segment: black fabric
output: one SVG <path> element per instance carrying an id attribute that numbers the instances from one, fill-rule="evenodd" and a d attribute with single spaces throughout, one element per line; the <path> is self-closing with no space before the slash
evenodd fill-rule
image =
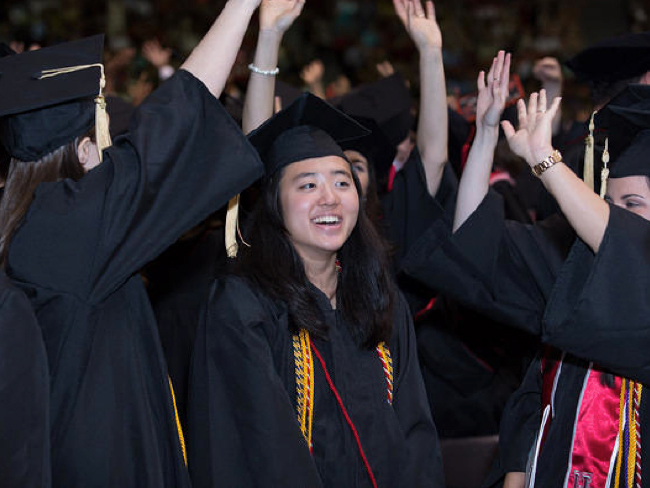
<path id="1" fill-rule="evenodd" d="M 392 145 L 396 147 L 408 136 L 413 124 L 413 118 L 410 111 L 411 107 L 411 100 L 409 90 L 403 77 L 398 72 L 388 77 L 382 78 L 376 82 L 361 86 L 336 100 L 331 101 L 344 112 L 353 116 L 357 116 L 371 118 L 376 121 Z"/>
<path id="2" fill-rule="evenodd" d="M 51 428 L 53 485 L 70 487 L 189 487 L 178 437 L 166 367 L 151 306 L 138 270 L 172 244 L 181 234 L 221 206 L 233 195 L 261 176 L 262 165 L 241 131 L 200 81 L 182 69 L 155 91 L 137 110 L 129 133 L 104 152 L 104 162 L 76 182 L 67 180 L 40 184 L 26 216 L 9 247 L 7 273 L 29 296 L 43 332 L 51 375 Z"/>
<path id="3" fill-rule="evenodd" d="M 227 257 L 224 244 L 224 226 L 213 229 L 202 226 L 199 232 L 191 236 L 185 236 L 146 266 L 147 289 L 157 322 L 163 349 L 175 392 L 177 409 L 182 425 L 186 428 L 189 372 L 191 363 L 191 357 L 201 312 L 214 279 L 225 271 L 227 264 Z"/>
<path id="4" fill-rule="evenodd" d="M 419 151 L 415 149 L 402 169 L 396 173 L 391 191 L 381 196 L 383 232 L 392 247 L 392 262 L 399 286 L 406 297 L 412 312 L 415 314 L 425 307 L 433 295 L 430 289 L 423 288 L 420 283 L 415 283 L 408 276 L 399 274 L 403 260 L 410 248 L 433 223 L 439 220 L 451 222 L 455 206 L 457 180 L 449 164 L 446 164 L 438 191 L 434 199 L 429 192 Z"/>
<path id="5" fill-rule="evenodd" d="M 333 155 L 344 157 L 338 143 L 368 135 L 369 131 L 349 117 L 314 95 L 307 93 L 276 114 L 247 136 L 258 152 L 265 166 L 268 177 L 291 163 L 305 159 Z"/>
<path id="6" fill-rule="evenodd" d="M 101 66 L 95 66 L 64 74 L 38 79 L 46 70 L 101 63 L 103 48 L 103 34 L 87 38 L 6 57 L 0 59 L 0 92 L 4 94 L 0 99 L 0 141 L 11 156 L 23 161 L 34 161 L 81 135 L 93 126 L 95 118 L 93 98 L 99 94 Z"/>
<path id="7" fill-rule="evenodd" d="M 624 34 L 618 37 L 607 39 L 585 49 L 565 63 L 578 77 L 584 80 L 603 81 L 610 81 L 625 80 L 644 73 L 650 70 L 650 32 Z"/>
<path id="8" fill-rule="evenodd" d="M 343 150 L 354 150 L 360 153 L 373 165 L 375 176 L 379 183 L 387 179 L 397 151 L 390 143 L 377 124 L 373 119 L 363 117 L 353 116 L 352 118 L 360 124 L 371 131 L 370 135 L 349 141 L 343 142 L 340 145 Z"/>
<path id="9" fill-rule="evenodd" d="M 286 307 L 273 302 L 262 292 L 240 278 L 230 277 L 215 282 L 204 321 L 200 326 L 193 363 L 189 417 L 189 466 L 195 487 L 246 486 L 365 487 L 371 485 L 350 430 L 326 382 L 319 362 L 314 358 L 314 392 L 313 458 L 300 430 L 295 408 L 295 377 L 293 348 Z M 366 455 L 380 487 L 443 486 L 441 458 L 435 427 L 431 419 L 417 360 L 415 338 L 408 310 L 402 299 L 396 308 L 393 337 L 389 345 L 393 360 L 395 394 L 392 406 L 386 400 L 386 382 L 376 351 L 359 349 L 338 311 L 332 310 L 326 297 L 314 288 L 325 318 L 330 326 L 328 339 L 315 341 L 358 432 Z"/>
<path id="10" fill-rule="evenodd" d="M 4 273 L 0 271 L 0 399 L 0 468 L 1 486 L 8 488 L 46 488 L 51 487 L 49 427 L 49 374 L 46 354 L 42 334 L 29 301 L 11 282 Z"/>
<path id="11" fill-rule="evenodd" d="M 549 297 L 558 272 L 575 238 L 575 234 L 565 219 L 559 215 L 533 226 L 504 221 L 502 199 L 491 190 L 478 208 L 453 235 L 447 222 L 439 221 L 432 225 L 411 249 L 403 264 L 403 272 L 435 290 L 440 290 L 460 303 L 501 322 L 515 326 L 537 336 L 541 335 L 541 314 Z"/>
<path id="12" fill-rule="evenodd" d="M 650 384 L 650 361 L 646 353 L 650 338 L 648 332 L 647 293 L 650 288 L 649 276 L 647 272 L 650 259 L 648 251 L 650 239 L 650 222 L 630 212 L 615 206 L 610 206 L 610 219 L 601 245 L 596 256 L 581 240 L 576 243 L 559 277 L 544 316 L 543 340 L 580 357 L 595 361 L 618 375 L 634 379 L 646 385 Z"/>
<path id="13" fill-rule="evenodd" d="M 650 130 L 646 130 L 639 133 L 632 143 L 615 162 L 611 165 L 610 178 L 621 178 L 631 176 L 645 176 L 650 177 L 650 163 L 648 160 L 648 155 L 650 148 Z"/>

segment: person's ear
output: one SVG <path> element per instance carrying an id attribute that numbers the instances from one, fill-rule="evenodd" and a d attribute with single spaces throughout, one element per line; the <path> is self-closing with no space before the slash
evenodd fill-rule
<path id="1" fill-rule="evenodd" d="M 93 149 L 92 144 L 90 137 L 86 136 L 79 141 L 77 148 L 77 155 L 80 163 L 85 169 L 90 159 L 91 150 Z"/>

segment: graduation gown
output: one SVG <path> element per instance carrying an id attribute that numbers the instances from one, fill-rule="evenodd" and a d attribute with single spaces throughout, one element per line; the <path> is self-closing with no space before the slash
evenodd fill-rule
<path id="1" fill-rule="evenodd" d="M 0 271 L 0 399 L 0 471 L 1 485 L 6 488 L 46 488 L 51 486 L 50 471 L 49 413 L 49 377 L 46 353 L 41 332 L 28 299 L 11 282 L 4 273 Z"/>
<path id="2" fill-rule="evenodd" d="M 285 306 L 273 302 L 260 290 L 241 278 L 230 276 L 217 281 L 211 291 L 207 312 L 198 332 L 192 367 L 189 415 L 189 464 L 194 486 L 198 488 L 227 486 L 366 487 L 371 485 L 352 434 L 326 381 L 319 362 L 314 357 L 313 457 L 301 432 L 296 413 L 296 380 L 292 335 L 288 328 L 288 313 Z M 315 340 L 345 406 L 358 431 L 362 445 L 379 487 L 443 487 L 441 459 L 435 427 L 431 418 L 417 361 L 415 339 L 408 309 L 402 298 L 396 305 L 393 337 L 389 345 L 394 368 L 394 400 L 391 406 L 387 400 L 387 387 L 377 351 L 360 349 L 354 342 L 339 312 L 332 309 L 327 298 L 314 288 L 319 305 L 330 328 L 328 340 Z"/>
<path id="3" fill-rule="evenodd" d="M 104 162 L 76 182 L 68 180 L 39 184 L 31 205 L 9 248 L 7 272 L 27 294 L 36 312 L 45 341 L 51 377 L 51 432 L 53 485 L 69 487 L 162 487 L 189 486 L 167 372 L 154 317 L 139 270 L 192 227 L 261 175 L 263 169 L 256 154 L 230 116 L 199 80 L 183 69 L 166 82 L 137 109 L 128 134 L 116 140 L 114 145 L 104 151 Z"/>
<path id="4" fill-rule="evenodd" d="M 571 454 L 576 445 L 573 434 L 605 397 L 617 399 L 618 391 L 603 389 L 604 396 L 591 406 L 585 396 L 588 383 L 606 371 L 644 381 L 638 361 L 644 355 L 638 348 L 631 358 L 631 343 L 638 342 L 644 321 L 634 313 L 644 308 L 641 287 L 631 297 L 615 278 L 626 249 L 622 246 L 615 251 L 610 241 L 601 248 L 604 265 L 589 267 L 590 252 L 580 240 L 576 241 L 565 263 L 562 258 L 571 233 L 562 228 L 564 224 L 557 221 L 548 229 L 504 223 L 494 196 L 488 195 L 468 221 L 453 235 L 438 228 L 438 236 L 415 248 L 416 252 L 433 252 L 429 264 L 437 270 L 446 270 L 449 288 L 457 294 L 464 285 L 466 303 L 508 320 L 511 324 L 541 335 L 543 341 L 566 351 L 560 355 L 546 353 L 532 363 L 522 385 L 510 400 L 502 423 L 499 454 L 494 468 L 486 483 L 490 486 L 510 470 L 535 472 L 535 486 L 562 486 L 572 478 L 566 474 L 573 469 Z M 630 220 L 646 230 L 650 224 L 624 210 L 613 207 L 606 236 L 614 242 L 627 241 Z M 620 307 L 612 307 L 612 295 L 625 302 L 632 323 L 637 323 L 637 334 L 630 334 L 628 329 L 618 329 L 616 325 Z M 425 253 L 409 262 L 409 269 L 422 277 L 434 271 L 422 267 Z M 643 269 L 643 246 L 637 246 L 636 258 L 624 259 L 631 269 Z M 648 423 L 646 395 L 641 400 L 641 431 Z M 619 344 L 628 339 L 629 355 L 609 339 L 619 337 Z M 590 272 L 598 275 L 595 286 L 581 289 L 580 283 L 592 284 Z M 453 260 L 445 265 L 440 262 L 443 256 Z M 440 276 L 429 275 L 429 280 L 443 280 Z M 602 286 L 609 286 L 610 295 L 603 293 Z M 484 252 L 476 253 L 479 240 Z M 609 463 L 607 459 L 601 462 L 607 470 Z M 607 323 L 600 330 L 593 325 Z M 599 413 L 594 420 L 606 420 Z M 644 241 L 637 232 L 637 243 Z M 587 459 L 594 458 L 586 451 Z M 650 486 L 646 480 L 642 486 Z"/>
<path id="5" fill-rule="evenodd" d="M 439 189 L 434 198 L 428 191 L 424 169 L 419 152 L 416 147 L 403 168 L 395 175 L 391 191 L 381 196 L 383 232 L 391 246 L 391 257 L 399 288 L 403 292 L 414 315 L 424 308 L 433 296 L 432 291 L 423 287 L 421 283 L 416 283 L 406 275 L 397 275 L 402 263 L 410 248 L 433 223 L 440 219 L 451 221 L 454 212 L 457 187 L 457 180 L 450 165 L 445 165 Z"/>

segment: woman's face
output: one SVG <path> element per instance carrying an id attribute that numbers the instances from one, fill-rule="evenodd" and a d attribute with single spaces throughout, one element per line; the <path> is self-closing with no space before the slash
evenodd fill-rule
<path id="1" fill-rule="evenodd" d="M 279 184 L 280 200 L 285 226 L 289 233 L 289 238 L 303 260 L 329 257 L 340 249 L 349 237 L 356 224 L 359 210 L 359 199 L 348 161 L 336 156 L 327 156 L 308 159 L 293 163 L 286 167 Z"/>
<path id="2" fill-rule="evenodd" d="M 605 200 L 615 205 L 628 210 L 650 221 L 650 189 L 646 176 L 630 176 L 621 178 L 610 178 L 607 182 L 607 192 L 605 196 Z"/>
<path id="3" fill-rule="evenodd" d="M 367 194 L 369 183 L 369 164 L 367 158 L 359 152 L 355 150 L 347 150 L 343 152 L 350 162 L 352 168 L 360 182 L 363 196 Z"/>

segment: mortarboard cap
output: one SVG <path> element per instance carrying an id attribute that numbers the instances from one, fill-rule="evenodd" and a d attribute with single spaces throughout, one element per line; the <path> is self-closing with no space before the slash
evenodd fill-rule
<path id="1" fill-rule="evenodd" d="M 642 74 L 650 70 L 650 31 L 641 33 L 627 34 L 617 37 L 608 39 L 587 48 L 565 63 L 580 79 L 594 81 L 607 81 L 611 82 L 628 79 Z"/>
<path id="2" fill-rule="evenodd" d="M 389 140 L 392 145 L 396 146 L 406 138 L 413 124 L 413 118 L 411 114 L 411 100 L 409 91 L 404 79 L 398 72 L 388 77 L 383 78 L 371 84 L 362 86 L 338 99 L 335 103 L 337 107 L 347 114 L 354 116 L 366 117 L 375 120 Z"/>
<path id="3" fill-rule="evenodd" d="M 379 181 L 383 177 L 387 177 L 395 157 L 396 153 L 396 147 L 391 144 L 386 137 L 377 123 L 371 118 L 353 116 L 352 118 L 371 132 L 368 135 L 341 143 L 340 145 L 343 150 L 355 150 L 362 154 L 373 165 L 375 176 Z"/>
<path id="4" fill-rule="evenodd" d="M 249 134 L 249 140 L 257 150 L 265 166 L 267 177 L 291 163 L 305 159 L 334 155 L 345 158 L 339 144 L 370 134 L 368 130 L 349 117 L 314 95 L 308 93 L 303 95 L 286 108 L 276 114 L 258 128 Z"/>
<path id="5" fill-rule="evenodd" d="M 631 176 L 646 176 L 650 177 L 650 160 L 648 156 L 650 153 L 650 130 L 646 129 L 638 133 L 631 144 L 627 148 L 617 159 L 612 162 L 609 177 L 612 178 L 621 178 Z"/>
<path id="6" fill-rule="evenodd" d="M 101 93 L 104 81 L 101 60 L 103 48 L 103 34 L 7 57 L 0 58 L 0 93 L 4 94 L 0 100 L 0 141 L 10 155 L 22 161 L 32 161 L 37 160 L 84 133 L 95 124 L 98 130 L 98 144 L 100 151 L 110 143 L 105 115 L 105 104 Z"/>

